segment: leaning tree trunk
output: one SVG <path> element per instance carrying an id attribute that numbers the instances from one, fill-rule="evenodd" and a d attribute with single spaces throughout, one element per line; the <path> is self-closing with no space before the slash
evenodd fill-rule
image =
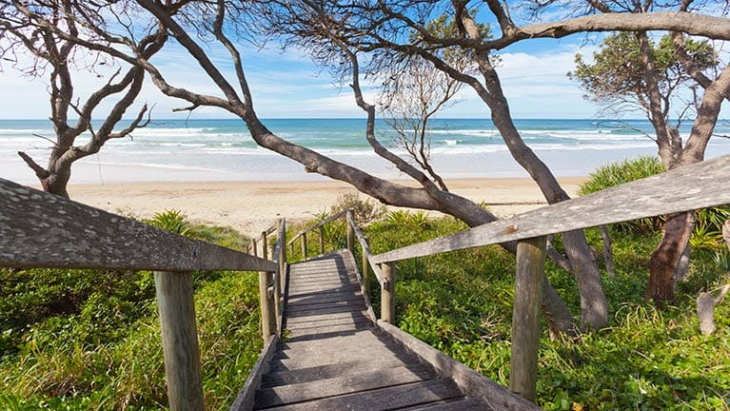
<path id="1" fill-rule="evenodd" d="M 23 152 L 18 152 L 18 154 L 35 173 L 41 185 L 43 191 L 67 198 L 69 198 L 67 187 L 70 180 L 71 172 L 71 162 L 59 160 L 65 151 L 57 147 L 53 149 L 48 164 L 48 168 L 44 168 L 34 161 L 30 156 Z"/>
<path id="2" fill-rule="evenodd" d="M 652 255 L 649 263 L 650 275 L 647 290 L 646 298 L 653 300 L 658 307 L 663 307 L 668 303 L 673 303 L 675 299 L 675 279 L 684 251 L 688 244 L 694 225 L 694 212 L 668 214 L 663 233 L 662 241 Z"/>

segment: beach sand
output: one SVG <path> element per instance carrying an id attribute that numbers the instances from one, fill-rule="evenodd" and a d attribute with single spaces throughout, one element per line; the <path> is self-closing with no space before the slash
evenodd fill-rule
<path id="1" fill-rule="evenodd" d="M 323 211 L 328 211 L 341 195 L 357 191 L 345 183 L 334 181 L 308 181 L 276 182 L 267 181 L 263 182 L 195 182 L 123 183 L 84 185 L 71 185 L 68 190 L 73 200 L 112 212 L 144 218 L 168 209 L 180 210 L 192 221 L 233 227 L 246 235 L 256 235 L 272 225 L 277 218 L 284 217 L 291 223 L 304 221 Z M 446 181 L 451 191 L 478 202 L 485 201 L 496 214 L 503 217 L 520 213 L 546 204 L 536 184 L 531 179 L 517 178 L 467 179 Z M 574 195 L 585 178 L 572 177 L 559 179 L 563 187 L 570 195 Z M 399 182 L 404 184 L 415 185 L 410 182 Z"/>

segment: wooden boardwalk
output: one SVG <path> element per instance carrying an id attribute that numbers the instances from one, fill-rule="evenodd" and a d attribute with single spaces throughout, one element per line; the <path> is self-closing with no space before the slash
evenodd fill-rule
<path id="1" fill-rule="evenodd" d="M 517 399 L 515 404 L 496 408 L 466 395 L 450 375 L 444 375 L 400 341 L 378 325 L 368 300 L 362 293 L 361 283 L 352 255 L 344 250 L 290 266 L 287 304 L 284 314 L 284 326 L 288 333 L 276 346 L 254 396 L 253 409 L 288 410 L 453 410 L 536 409 L 530 402 L 526 405 Z"/>

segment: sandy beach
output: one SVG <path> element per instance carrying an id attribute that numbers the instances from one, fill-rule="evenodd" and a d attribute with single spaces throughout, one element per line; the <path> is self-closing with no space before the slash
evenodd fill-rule
<path id="1" fill-rule="evenodd" d="M 71 185 L 68 189 L 73 200 L 112 212 L 148 218 L 157 212 L 169 209 L 180 210 L 193 221 L 230 226 L 248 235 L 254 235 L 269 227 L 277 218 L 284 217 L 290 222 L 299 222 L 311 218 L 317 213 L 329 210 L 341 195 L 356 190 L 344 183 L 335 181 L 247 182 L 159 182 Z M 464 179 L 446 181 L 452 191 L 475 201 L 485 201 L 499 216 L 509 216 L 536 208 L 546 204 L 534 182 L 525 178 L 502 178 L 498 179 Z M 562 185 L 571 195 L 575 194 L 584 178 L 571 177 L 559 179 Z M 410 181 L 401 183 L 412 185 Z"/>

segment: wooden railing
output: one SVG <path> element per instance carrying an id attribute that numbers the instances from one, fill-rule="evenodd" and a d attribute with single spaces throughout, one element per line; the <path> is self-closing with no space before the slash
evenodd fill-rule
<path id="1" fill-rule="evenodd" d="M 164 356 L 171 410 L 202 409 L 203 401 L 191 280 L 187 272 L 194 270 L 220 270 L 259 271 L 262 333 L 267 343 L 257 365 L 261 366 L 270 357 L 281 330 L 282 294 L 286 273 L 285 221 L 263 232 L 260 240 L 261 258 L 174 235 L 138 222 L 50 195 L 0 179 L 0 267 L 38 267 L 154 270 L 162 325 Z M 546 237 L 551 234 L 648 217 L 730 204 L 730 156 L 725 156 L 587 196 L 560 203 L 444 237 L 372 256 L 367 240 L 358 228 L 350 211 L 344 211 L 296 234 L 287 244 L 293 248 L 295 241 L 301 239 L 303 259 L 307 257 L 307 235 L 318 230 L 320 250 L 324 254 L 324 225 L 341 218 L 347 221 L 347 248 L 354 251 L 356 237 L 362 248 L 364 287 L 369 283 L 368 272 L 373 271 L 381 286 L 381 321 L 393 323 L 394 319 L 395 263 L 401 260 L 518 240 L 510 381 L 510 390 L 530 399 L 534 398 L 540 330 L 540 310 L 544 269 Z M 276 231 L 278 237 L 274 246 L 273 261 L 268 261 L 269 236 Z M 245 385 L 258 384 L 252 378 Z"/>
<path id="2" fill-rule="evenodd" d="M 592 194 L 545 207 L 507 219 L 493 222 L 451 235 L 393 250 L 372 257 L 369 261 L 373 264 L 379 264 L 383 272 L 383 278 L 393 284 L 396 261 L 512 241 L 518 241 L 514 306 L 513 311 L 510 389 L 528 399 L 534 400 L 537 374 L 537 363 L 540 332 L 540 320 L 546 241 L 547 235 L 614 223 L 723 205 L 730 204 L 730 155 L 728 155 Z M 391 294 L 389 304 L 393 304 Z"/>
<path id="3" fill-rule="evenodd" d="M 161 324 L 162 340 L 170 410 L 204 410 L 204 402 L 194 304 L 191 271 L 208 270 L 258 271 L 261 294 L 261 322 L 263 339 L 271 342 L 281 323 L 281 287 L 286 271 L 284 239 L 286 234 L 285 222 L 281 219 L 275 229 L 278 236 L 273 254 L 273 261 L 268 261 L 266 250 L 263 258 L 172 234 L 137 221 L 96 209 L 56 196 L 0 179 L 0 267 L 141 270 L 153 270 Z"/>
<path id="4" fill-rule="evenodd" d="M 375 261 L 367 239 L 362 233 L 355 220 L 352 210 L 344 210 L 298 232 L 288 243 L 293 251 L 296 240 L 301 240 L 302 259 L 307 259 L 307 233 L 318 231 L 320 247 L 320 253 L 325 253 L 324 227 L 328 224 L 340 219 L 344 219 L 347 227 L 347 249 L 354 254 L 356 237 L 361 248 L 362 262 L 361 260 L 363 286 L 365 290 L 365 295 L 369 295 L 370 289 L 370 283 L 369 272 L 373 272 L 380 286 L 381 298 L 381 320 L 388 323 L 393 323 L 395 317 L 394 273 L 391 269 L 392 265 L 386 264 L 380 265 Z"/>

